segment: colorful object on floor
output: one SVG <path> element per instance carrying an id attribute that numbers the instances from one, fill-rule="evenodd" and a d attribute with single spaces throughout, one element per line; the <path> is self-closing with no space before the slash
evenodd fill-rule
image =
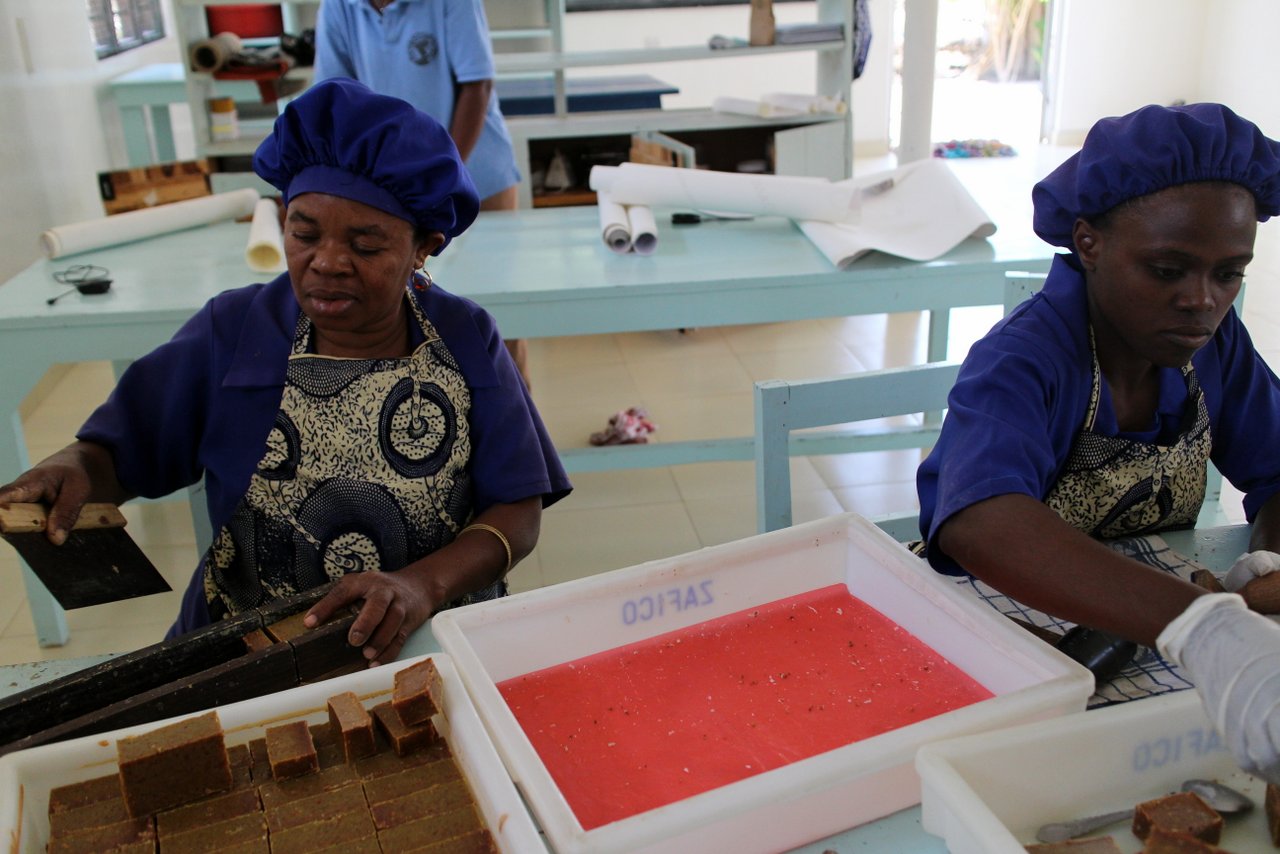
<path id="1" fill-rule="evenodd" d="M 649 420 L 647 411 L 638 407 L 632 407 L 616 413 L 609 418 L 608 425 L 605 430 L 592 433 L 589 440 L 591 445 L 597 446 L 638 443 L 648 443 L 648 435 L 656 431 L 658 427 Z"/>
<path id="2" fill-rule="evenodd" d="M 966 140 L 954 140 L 935 144 L 933 151 L 933 157 L 944 158 L 1010 157 L 1016 156 L 1017 152 L 1010 146 L 995 139 L 968 139 Z"/>
<path id="3" fill-rule="evenodd" d="M 584 829 L 588 830 L 674 802 L 992 697 L 992 693 L 899 625 L 854 596 L 844 584 L 834 584 L 500 682 L 496 685 Z"/>

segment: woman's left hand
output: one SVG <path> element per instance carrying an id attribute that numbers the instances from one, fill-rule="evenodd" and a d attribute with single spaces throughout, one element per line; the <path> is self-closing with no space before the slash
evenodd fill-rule
<path id="1" fill-rule="evenodd" d="M 408 573 L 394 572 L 364 572 L 348 574 L 338 581 L 334 588 L 310 609 L 304 621 L 309 628 L 319 625 L 348 604 L 363 600 L 363 604 L 349 632 L 348 639 L 353 646 L 363 646 L 363 654 L 372 666 L 395 660 L 412 632 L 422 625 L 440 604 L 431 600 L 420 581 Z"/>

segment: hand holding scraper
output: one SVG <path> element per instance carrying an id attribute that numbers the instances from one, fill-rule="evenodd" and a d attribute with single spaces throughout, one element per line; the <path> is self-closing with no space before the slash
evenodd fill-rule
<path id="1" fill-rule="evenodd" d="M 0 506 L 0 535 L 14 547 L 63 608 L 68 610 L 172 590 L 170 586 L 124 529 L 126 521 L 118 507 L 109 503 L 91 503 L 83 505 L 78 519 L 61 546 L 53 544 L 47 536 L 48 511 L 42 504 L 12 503 Z"/>

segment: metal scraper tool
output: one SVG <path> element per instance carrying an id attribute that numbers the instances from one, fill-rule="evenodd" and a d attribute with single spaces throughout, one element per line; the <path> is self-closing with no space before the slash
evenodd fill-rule
<path id="1" fill-rule="evenodd" d="M 0 507 L 0 535 L 14 547 L 63 608 L 69 610 L 168 591 L 172 589 L 124 529 L 126 520 L 117 506 L 106 503 L 87 503 L 64 544 L 56 547 L 46 536 L 47 509 L 40 504 L 14 503 Z"/>

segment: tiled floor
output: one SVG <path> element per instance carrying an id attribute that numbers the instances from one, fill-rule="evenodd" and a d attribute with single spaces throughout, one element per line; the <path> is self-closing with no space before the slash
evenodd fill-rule
<path id="1" fill-rule="evenodd" d="M 668 441 L 723 435 L 748 435 L 752 428 L 752 383 L 757 380 L 828 375 L 913 363 L 923 357 L 926 317 L 916 313 L 787 323 L 530 341 L 535 398 L 558 446 L 579 446 L 617 410 L 637 405 L 646 407 L 659 427 L 655 440 Z M 541 540 L 535 552 L 512 572 L 513 590 L 529 589 L 749 536 L 754 533 L 754 491 L 751 463 L 712 463 L 665 468 L 576 475 L 574 493 L 544 514 Z M 176 611 L 179 592 L 68 613 L 71 641 L 61 648 L 38 647 L 12 550 L 0 548 L 0 584 L 8 594 L 0 599 L 0 664 L 129 650 L 159 640 Z M 874 515 L 915 508 L 914 473 L 921 454 L 906 451 L 839 457 L 796 458 L 792 464 L 797 522 L 849 510 Z M 61 447 L 113 383 L 108 363 L 83 363 L 51 372 L 44 396 L 29 400 L 24 420 L 33 461 Z M 179 591 L 185 585 L 197 557 L 185 501 L 166 501 L 125 507 L 132 534 Z M 1273 223 L 1260 226 L 1257 258 L 1251 267 L 1245 317 L 1261 351 L 1275 365 L 1280 361 L 1280 228 Z M 961 309 L 953 313 L 951 358 L 962 358 L 969 344 L 998 318 L 998 308 Z M 979 165 L 1016 175 L 1018 170 L 1042 168 L 1034 158 L 1017 158 L 1005 166 Z M 1227 498 L 1228 509 L 1238 517 L 1238 499 Z"/>

